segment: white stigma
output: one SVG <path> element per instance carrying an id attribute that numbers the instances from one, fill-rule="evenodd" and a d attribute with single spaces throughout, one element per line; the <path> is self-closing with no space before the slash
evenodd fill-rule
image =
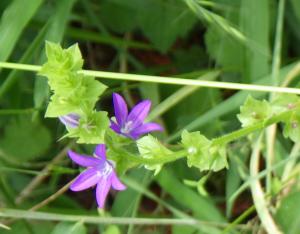
<path id="1" fill-rule="evenodd" d="M 197 153 L 197 149 L 194 147 L 189 147 L 188 149 L 188 153 L 191 154 L 196 154 Z"/>
<path id="2" fill-rule="evenodd" d="M 134 123 L 132 121 L 128 121 L 128 123 L 127 121 L 123 127 L 122 127 L 120 131 L 122 132 L 120 133 L 127 134 L 131 131 L 131 125 Z"/>

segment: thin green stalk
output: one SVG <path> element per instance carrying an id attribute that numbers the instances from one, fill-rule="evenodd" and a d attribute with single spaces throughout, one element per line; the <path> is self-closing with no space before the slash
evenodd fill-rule
<path id="1" fill-rule="evenodd" d="M 139 156 L 127 153 L 127 159 L 132 161 L 138 163 L 149 165 L 163 164 L 167 163 L 172 162 L 179 159 L 184 157 L 187 155 L 187 151 L 185 150 L 181 150 L 174 153 L 168 155 L 168 157 L 159 158 L 143 158 Z"/>
<path id="2" fill-rule="evenodd" d="M 189 79 L 170 77 L 151 76 L 145 75 L 130 74 L 110 72 L 101 71 L 85 70 L 78 72 L 88 76 L 92 76 L 103 79 L 112 79 L 121 80 L 134 81 L 154 83 L 160 83 L 178 85 L 203 86 L 201 87 L 219 88 L 237 90 L 250 90 L 260 92 L 272 92 L 287 93 L 300 94 L 300 89 L 296 88 L 292 88 L 269 86 L 261 85 L 245 84 L 226 82 L 209 81 Z M 19 64 L 14 63 L 0 62 L 0 67 L 4 68 L 24 70 L 38 72 L 42 67 L 37 65 Z"/>
<path id="3" fill-rule="evenodd" d="M 251 191 L 255 207 L 259 217 L 264 227 L 268 234 L 280 234 L 282 233 L 278 228 L 275 223 L 268 209 L 268 205 L 266 202 L 263 190 L 260 184 L 259 180 L 256 180 L 251 182 Z M 260 135 L 257 139 L 254 145 L 252 154 L 250 160 L 250 174 L 252 177 L 256 177 L 258 175 L 259 167 L 260 150 L 261 146 L 262 134 L 260 134 Z"/>
<path id="4" fill-rule="evenodd" d="M 99 34 L 99 33 L 81 29 L 71 27 L 66 30 L 66 34 L 69 36 L 78 40 L 90 41 L 113 46 L 117 46 L 118 47 L 123 46 L 124 42 L 123 39 L 116 37 L 108 35 Z M 153 47 L 150 45 L 136 41 L 130 40 L 128 43 L 128 47 L 137 49 L 146 50 L 153 50 Z"/>
<path id="5" fill-rule="evenodd" d="M 276 31 L 273 55 L 272 70 L 271 74 L 272 84 L 274 85 L 278 85 L 278 81 L 280 66 L 281 56 L 282 38 L 283 28 L 284 16 L 285 0 L 280 0 L 278 6 L 278 14 L 276 26 Z M 266 165 L 267 169 L 271 167 L 272 165 L 275 153 L 274 151 L 274 147 L 276 139 L 276 136 L 277 126 L 275 125 L 267 129 L 266 130 L 266 141 L 267 145 L 266 156 Z M 266 178 L 266 188 L 268 193 L 271 192 L 272 188 L 272 176 L 269 172 Z M 274 94 L 270 94 L 270 100 L 271 102 L 274 98 Z"/>
<path id="6" fill-rule="evenodd" d="M 284 169 L 281 177 L 281 181 L 283 181 L 287 180 L 291 172 L 297 161 L 297 156 L 299 155 L 300 147 L 300 143 L 296 143 L 293 147 L 288 157 L 289 158 L 291 159 L 286 165 Z"/>
<path id="7" fill-rule="evenodd" d="M 99 225 L 100 224 L 111 224 L 126 225 L 130 224 L 141 225 L 176 225 L 197 226 L 202 225 L 221 227 L 227 227 L 228 223 L 215 222 L 205 221 L 201 221 L 194 219 L 186 219 L 180 218 L 182 219 L 166 218 L 137 218 L 115 217 L 103 217 L 84 215 L 77 215 L 63 214 L 43 212 L 32 211 L 28 211 L 17 209 L 12 209 L 0 208 L 0 217 L 7 218 L 30 219 L 36 220 L 53 221 L 77 222 L 80 221 L 86 223 Z"/>
<path id="8" fill-rule="evenodd" d="M 37 175 L 41 172 L 38 171 L 35 171 L 26 169 L 14 168 L 2 166 L 0 168 L 0 172 L 14 172 L 28 174 L 33 175 Z"/>
<path id="9" fill-rule="evenodd" d="M 54 165 L 58 163 L 65 157 L 67 150 L 73 146 L 75 142 L 73 141 L 72 141 L 64 147 L 51 161 L 51 162 L 46 165 L 40 172 L 36 177 L 34 177 L 32 181 L 26 186 L 25 187 L 15 199 L 15 203 L 18 204 L 22 203 L 31 193 L 43 180 L 47 178 L 47 176 Z"/>
<path id="10" fill-rule="evenodd" d="M 39 48 L 40 48 L 45 38 L 45 36 L 50 24 L 50 21 L 48 21 L 39 32 L 35 39 L 32 42 L 28 48 L 22 56 L 18 62 L 20 63 L 24 63 L 29 61 L 32 57 L 35 51 Z M 18 80 L 18 77 L 19 71 L 15 70 L 13 71 L 11 71 L 3 83 L 1 84 L 0 89 L 0 98 L 12 88 L 17 80 Z"/>
<path id="11" fill-rule="evenodd" d="M 261 130 L 273 124 L 280 122 L 294 112 L 295 110 L 300 108 L 299 103 L 298 103 L 296 108 L 291 110 L 289 110 L 274 116 L 264 121 L 262 121 L 252 125 L 238 130 L 223 136 L 212 140 L 212 145 L 223 145 L 227 143 L 235 140 L 242 137 L 254 132 L 258 130 Z"/>
<path id="12" fill-rule="evenodd" d="M 240 186 L 238 190 L 233 193 L 229 199 L 232 202 L 244 191 L 248 188 L 253 180 L 256 180 L 264 178 L 267 174 L 277 171 L 278 169 L 282 167 L 286 164 L 286 166 L 291 162 L 295 162 L 299 157 L 299 152 L 296 153 L 298 154 L 291 154 L 285 159 L 271 166 L 273 167 L 266 169 L 262 171 L 255 177 L 248 177 L 248 179 Z M 288 175 L 283 181 L 287 180 L 289 176 L 289 173 Z M 268 194 L 270 194 L 269 192 Z"/>
<path id="13" fill-rule="evenodd" d="M 229 225 L 225 228 L 221 234 L 225 234 L 230 233 L 231 230 L 236 227 L 239 223 L 243 222 L 246 218 L 254 212 L 255 212 L 255 206 L 252 206 L 250 207 L 245 211 Z"/>
<path id="14" fill-rule="evenodd" d="M 280 0 L 278 6 L 278 14 L 276 26 L 276 31 L 274 47 L 273 56 L 272 68 L 271 77 L 273 84 L 276 85 L 280 82 L 278 82 L 278 77 L 280 66 L 281 58 L 280 53 L 281 55 L 282 39 L 283 30 L 284 14 L 285 4 L 285 0 Z"/>
<path id="15" fill-rule="evenodd" d="M 247 127 L 243 128 L 222 136 L 218 138 L 213 139 L 211 145 L 206 147 L 218 146 L 221 145 L 225 145 L 230 142 L 236 140 L 240 138 L 248 135 L 259 130 L 262 130 L 267 127 L 271 125 L 279 122 L 285 119 L 295 111 L 295 110 L 300 109 L 300 103 L 297 103 L 295 108 L 284 112 L 274 116 L 264 121 L 261 121 L 257 123 Z M 156 158 L 150 159 L 152 158 L 143 158 L 139 156 L 132 154 L 129 153 L 126 151 L 121 152 L 129 158 L 127 159 L 137 163 L 152 165 L 169 163 L 179 159 L 185 157 L 187 154 L 186 150 L 181 150 L 169 155 L 168 157 Z"/>

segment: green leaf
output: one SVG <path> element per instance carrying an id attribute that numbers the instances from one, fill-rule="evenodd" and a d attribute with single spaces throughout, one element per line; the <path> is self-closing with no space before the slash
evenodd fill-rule
<path id="1" fill-rule="evenodd" d="M 165 191 L 171 195 L 174 199 L 178 203 L 189 209 L 193 212 L 193 217 L 200 219 L 206 220 L 217 221 L 221 221 L 221 222 L 225 220 L 223 216 L 210 197 L 204 197 L 195 192 L 186 186 L 177 178 L 177 174 L 173 172 L 168 168 L 165 168 L 155 179 Z M 215 233 L 213 232 L 207 232 L 210 233 Z"/>
<path id="2" fill-rule="evenodd" d="M 286 111 L 295 107 L 295 103 L 296 105 L 300 100 L 299 96 L 298 96 L 294 94 L 278 94 L 275 98 L 273 102 L 272 103 L 272 107 L 275 113 L 280 113 L 278 112 Z"/>
<path id="3" fill-rule="evenodd" d="M 116 170 L 118 174 L 122 174 L 125 172 L 129 169 L 134 167 L 138 165 L 138 163 L 134 161 L 131 160 L 132 154 L 136 154 L 137 152 L 136 145 L 134 141 L 129 138 L 123 136 L 116 133 L 113 130 L 109 129 L 106 131 L 105 138 L 105 142 L 107 146 L 108 150 L 107 151 L 107 155 L 108 159 L 113 160 L 116 164 Z"/>
<path id="4" fill-rule="evenodd" d="M 245 51 L 242 61 L 244 63 L 242 67 L 244 71 L 245 78 L 243 79 L 247 82 L 252 82 L 256 80 L 265 75 L 269 74 L 270 70 L 270 33 L 271 29 L 270 24 L 270 10 L 271 8 L 269 0 L 242 0 L 240 8 L 240 26 L 241 30 L 247 38 L 247 42 L 248 46 L 242 50 Z M 255 12 L 255 18 L 250 16 Z"/>
<path id="5" fill-rule="evenodd" d="M 74 224 L 70 223 L 60 222 L 60 224 L 59 222 L 51 233 L 52 234 L 85 234 L 87 233 L 87 229 L 86 228 L 82 222 L 78 222 Z"/>
<path id="6" fill-rule="evenodd" d="M 121 232 L 117 225 L 110 225 L 105 229 L 104 234 L 121 234 Z"/>
<path id="7" fill-rule="evenodd" d="M 210 169 L 214 171 L 218 171 L 224 168 L 228 168 L 228 165 L 226 152 L 226 148 L 223 144 L 222 146 L 215 146 L 210 148 L 210 154 L 211 160 L 210 158 L 211 164 Z"/>
<path id="8" fill-rule="evenodd" d="M 44 64 L 40 72 L 41 74 L 45 75 L 49 75 L 67 71 L 67 72 L 72 71 L 77 71 L 81 70 L 83 65 L 83 61 L 82 57 L 78 44 L 75 44 L 66 49 L 62 49 L 62 47 L 58 44 L 47 41 L 46 44 L 46 54 L 48 61 L 48 62 Z"/>
<path id="9" fill-rule="evenodd" d="M 193 26 L 196 22 L 196 18 L 181 1 L 171 0 L 163 1 L 159 0 L 149 0 L 145 1 L 139 1 L 139 5 L 138 14 L 139 12 L 138 22 L 141 29 L 154 45 L 158 49 L 162 52 L 166 52 L 174 42 L 179 36 L 183 37 L 191 30 Z"/>
<path id="10" fill-rule="evenodd" d="M 52 9 L 51 16 L 46 23 L 47 29 L 46 39 L 58 43 L 62 41 L 65 31 L 68 25 L 68 21 L 69 21 L 72 8 L 77 0 L 63 0 L 59 1 L 52 2 L 56 6 Z M 48 85 L 46 79 L 35 79 L 34 94 L 34 101 L 35 107 L 39 108 L 46 103 L 45 102 L 49 97 Z M 40 62 L 44 62 L 45 56 L 43 53 L 40 57 Z"/>
<path id="11" fill-rule="evenodd" d="M 270 105 L 266 100 L 260 101 L 253 98 L 251 97 L 253 96 L 248 96 L 247 100 L 246 101 L 243 106 L 240 107 L 240 112 L 237 116 L 239 120 L 242 124 L 242 128 L 253 124 L 259 122 L 263 121 L 270 117 L 272 114 L 272 109 Z"/>
<path id="12" fill-rule="evenodd" d="M 300 192 L 298 191 L 294 191 L 296 192 L 293 192 L 283 199 L 279 208 L 277 211 L 275 218 L 282 229 L 283 233 L 288 234 L 298 234 L 300 229 Z"/>
<path id="13" fill-rule="evenodd" d="M 172 151 L 168 149 L 164 146 L 154 137 L 150 135 L 143 137 L 137 141 L 137 143 L 138 149 L 141 155 L 141 157 L 149 159 L 157 159 L 167 157 L 171 154 L 172 154 Z M 151 170 L 155 170 L 154 175 L 158 174 L 162 168 L 163 164 L 156 164 L 154 165 L 145 165 L 145 168 Z"/>
<path id="14" fill-rule="evenodd" d="M 191 166 L 197 167 L 201 170 L 207 170 L 211 167 L 210 166 L 208 161 L 210 160 L 209 152 L 209 148 L 211 144 L 211 141 L 210 141 L 204 136 L 199 133 L 201 132 L 194 132 L 190 133 L 186 130 L 185 129 L 182 133 L 182 141 L 181 141 L 184 147 L 187 151 L 187 162 L 189 167 L 193 167 Z"/>
<path id="15" fill-rule="evenodd" d="M 47 128 L 37 121 L 33 122 L 28 118 L 21 118 L 19 119 L 12 119 L 12 121 L 7 124 L 4 130 L 4 136 L 0 143 L 0 147 L 3 152 L 8 155 L 14 157 L 23 162 L 31 160 L 37 157 L 41 157 L 48 149 L 51 143 L 51 136 L 49 131 Z"/>
<path id="16" fill-rule="evenodd" d="M 137 25 L 138 21 L 137 22 L 138 11 L 136 5 L 133 7 L 129 6 L 127 2 L 117 0 L 111 1 L 112 0 L 107 0 L 102 2 L 99 16 L 105 25 L 112 30 L 118 33 L 125 33 L 130 31 L 134 29 Z M 119 17 L 114 17 L 117 16 Z"/>
<path id="17" fill-rule="evenodd" d="M 189 133 L 186 129 L 182 133 L 182 143 L 184 147 L 187 151 L 187 163 L 189 167 L 193 166 L 199 168 L 201 171 L 206 170 L 218 171 L 228 166 L 225 146 L 215 146 L 211 147 L 211 141 L 204 136 L 199 133 L 201 132 L 195 132 Z"/>
<path id="18" fill-rule="evenodd" d="M 97 81 L 92 77 L 85 77 L 82 75 L 78 75 L 71 73 L 67 75 L 62 77 L 57 77 L 56 81 L 52 82 L 50 79 L 49 82 L 50 86 L 55 88 L 55 94 L 51 97 L 51 101 L 48 106 L 45 116 L 48 117 L 56 117 L 73 112 L 80 112 L 93 109 L 95 104 L 100 96 L 107 87 L 101 83 Z"/>
<path id="19" fill-rule="evenodd" d="M 24 0 L 14 0 L 5 10 L 2 14 L 0 22 L 0 50 L 1 52 L 0 57 L 0 61 L 6 61 L 12 52 L 18 40 L 24 29 L 29 22 L 33 17 L 41 5 L 44 0 L 33 0 L 26 2 L 26 7 L 24 7 Z"/>
<path id="20" fill-rule="evenodd" d="M 28 226 L 28 224 L 27 223 L 22 221 L 23 220 L 15 220 L 17 221 L 8 226 L 12 229 L 8 230 L 5 230 L 0 227 L 0 230 L 1 234 L 31 234 L 35 233 L 42 234 L 49 234 L 53 228 L 53 223 L 47 222 L 37 222 L 32 225 Z"/>
<path id="21" fill-rule="evenodd" d="M 107 87 L 100 82 L 96 81 L 94 77 L 89 77 L 82 74 L 78 74 L 77 71 L 81 70 L 83 62 L 79 48 L 77 44 L 72 46 L 67 49 L 62 49 L 58 44 L 47 42 L 46 45 L 46 50 L 48 62 L 43 65 L 40 74 L 48 77 L 48 81 L 50 88 L 54 91 L 54 95 L 52 96 L 46 112 L 46 117 L 57 117 L 74 112 L 75 114 L 92 110 L 99 97 Z"/>
<path id="22" fill-rule="evenodd" d="M 300 140 L 300 113 L 294 112 L 289 117 L 285 122 L 283 133 L 285 137 L 288 137 L 295 142 L 299 142 Z"/>
<path id="23" fill-rule="evenodd" d="M 107 129 L 109 126 L 109 120 L 107 116 L 107 112 L 102 111 L 98 112 L 97 111 L 93 111 L 93 112 L 89 114 L 86 116 L 81 116 L 81 117 L 79 121 L 79 126 L 76 128 L 67 127 L 68 131 L 69 131 L 67 135 L 66 136 L 73 138 L 78 138 L 77 143 L 93 144 L 97 144 L 104 143 L 104 139 L 105 133 Z"/>

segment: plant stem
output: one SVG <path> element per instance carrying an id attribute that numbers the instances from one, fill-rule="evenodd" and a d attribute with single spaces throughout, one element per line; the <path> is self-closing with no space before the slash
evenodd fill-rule
<path id="1" fill-rule="evenodd" d="M 184 157 L 187 155 L 187 151 L 185 150 L 181 150 L 174 153 L 168 155 L 168 157 L 156 158 L 143 158 L 139 156 L 127 153 L 127 156 L 128 160 L 134 161 L 134 162 L 143 164 L 152 165 L 169 163 Z"/>
<path id="2" fill-rule="evenodd" d="M 280 0 L 278 6 L 278 14 L 276 26 L 276 32 L 274 46 L 272 66 L 272 70 L 271 74 L 272 84 L 274 85 L 278 85 L 278 77 L 280 68 L 281 54 L 282 40 L 282 36 L 284 17 L 285 0 Z M 266 165 L 267 169 L 271 168 L 273 161 L 275 153 L 274 150 L 274 144 L 275 146 L 277 128 L 276 124 L 266 129 Z M 272 188 L 272 182 L 271 184 L 272 177 L 271 173 L 268 173 L 266 179 L 266 189 L 267 193 L 270 193 Z M 271 102 L 274 98 L 274 93 L 270 93 L 269 99 Z"/>
<path id="3" fill-rule="evenodd" d="M 253 180 L 251 183 L 251 191 L 255 207 L 259 217 L 264 227 L 268 234 L 281 234 L 281 232 L 276 225 L 271 215 L 268 210 L 266 200 L 265 202 L 264 194 L 263 190 L 260 184 L 259 180 Z M 259 163 L 260 151 L 262 134 L 260 134 L 260 135 L 257 139 L 254 145 L 252 154 L 250 160 L 250 176 L 255 178 L 258 174 L 259 168 Z"/>
<path id="4" fill-rule="evenodd" d="M 205 221 L 201 221 L 191 218 L 187 219 L 181 218 L 182 219 L 166 218 L 137 218 L 115 217 L 102 217 L 96 216 L 78 215 L 74 215 L 53 213 L 32 211 L 26 211 L 18 209 L 10 209 L 2 208 L 0 211 L 0 217 L 10 218 L 29 219 L 51 221 L 59 221 L 74 222 L 81 221 L 85 223 L 95 224 L 99 225 L 100 224 L 111 224 L 126 225 L 130 224 L 141 225 L 175 225 L 198 226 L 203 226 L 203 225 L 219 227 L 227 227 L 228 223 L 215 222 Z"/>
<path id="5" fill-rule="evenodd" d="M 146 75 L 131 74 L 110 72 L 100 71 L 87 70 L 83 70 L 78 72 L 88 76 L 92 76 L 103 79 L 112 79 L 121 80 L 134 81 L 154 83 L 160 83 L 178 85 L 201 86 L 203 87 L 218 88 L 237 90 L 250 90 L 260 92 L 270 92 L 287 93 L 300 94 L 300 89 L 296 88 L 291 88 L 270 86 L 249 84 L 244 84 L 228 82 L 207 81 L 201 80 L 188 79 L 171 77 L 150 76 Z M 24 64 L 20 64 L 4 62 L 0 62 L 0 67 L 4 68 L 15 69 L 37 72 L 41 70 L 41 66 Z"/>
<path id="6" fill-rule="evenodd" d="M 247 135 L 258 130 L 264 129 L 265 128 L 273 124 L 280 122 L 294 112 L 295 110 L 300 108 L 299 103 L 298 103 L 296 108 L 289 110 L 274 116 L 264 121 L 259 122 L 250 126 L 243 128 L 218 138 L 213 139 L 212 141 L 212 145 L 220 145 L 225 144 L 232 141 Z"/>

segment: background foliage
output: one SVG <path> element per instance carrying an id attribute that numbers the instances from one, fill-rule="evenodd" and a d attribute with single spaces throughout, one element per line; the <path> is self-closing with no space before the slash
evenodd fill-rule
<path id="1" fill-rule="evenodd" d="M 25 7 L 23 0 L 1 0 L 0 5 L 0 61 L 34 64 L 45 63 L 45 40 L 61 43 L 64 48 L 78 42 L 85 59 L 84 68 L 89 69 L 141 74 L 164 75 L 196 79 L 207 79 L 232 82 L 281 85 L 289 79 L 291 86 L 298 87 L 300 45 L 299 40 L 300 2 L 296 0 L 216 0 L 212 1 L 192 0 L 60 0 L 28 0 Z M 157 176 L 143 168 L 132 170 L 122 178 L 129 188 L 124 192 L 111 194 L 107 203 L 107 211 L 98 213 L 95 204 L 93 191 L 74 193 L 67 191 L 51 202 L 38 208 L 46 212 L 65 214 L 95 215 L 116 217 L 193 218 L 204 222 L 200 226 L 156 225 L 113 225 L 73 223 L 45 221 L 3 220 L 4 224 L 10 227 L 11 232 L 1 228 L 1 233 L 41 234 L 46 233 L 107 233 L 256 233 L 262 229 L 254 208 L 249 187 L 251 181 L 248 166 L 253 146 L 251 137 L 236 141 L 228 147 L 229 169 L 214 173 L 207 173 L 189 168 L 180 160 L 164 167 Z M 37 204 L 55 193 L 77 174 L 78 170 L 66 157 L 66 147 L 72 147 L 72 141 L 58 139 L 66 132 L 57 119 L 43 119 L 50 94 L 46 79 L 30 72 L 1 69 L 0 77 L 0 206 L 28 211 Z M 236 115 L 250 92 L 130 82 L 102 80 L 109 88 L 104 92 L 102 102 L 97 104 L 97 109 L 107 109 L 112 111 L 111 93 L 115 91 L 123 94 L 131 106 L 146 97 L 153 101 L 152 116 L 165 126 L 166 132 L 156 136 L 165 140 L 166 144 L 178 140 L 183 129 L 197 130 L 209 137 L 216 137 L 240 128 Z M 299 145 L 285 139 L 279 125 L 272 147 L 276 150 L 272 170 L 271 190 L 266 190 L 267 197 L 274 199 L 272 210 L 276 223 L 284 233 L 296 233 L 299 229 L 299 166 L 294 162 L 299 153 Z M 251 92 L 252 97 L 269 99 L 267 93 Z M 278 37 L 278 28 L 280 12 L 284 15 L 282 19 L 283 31 Z M 86 146 L 77 146 L 79 151 L 91 153 L 93 148 Z M 258 175 L 265 180 L 266 171 Z M 208 75 L 216 70 L 221 75 Z M 265 163 L 263 159 L 260 168 L 265 170 Z M 266 147 L 261 154 L 266 155 Z M 25 213 L 26 218 L 31 213 Z"/>

